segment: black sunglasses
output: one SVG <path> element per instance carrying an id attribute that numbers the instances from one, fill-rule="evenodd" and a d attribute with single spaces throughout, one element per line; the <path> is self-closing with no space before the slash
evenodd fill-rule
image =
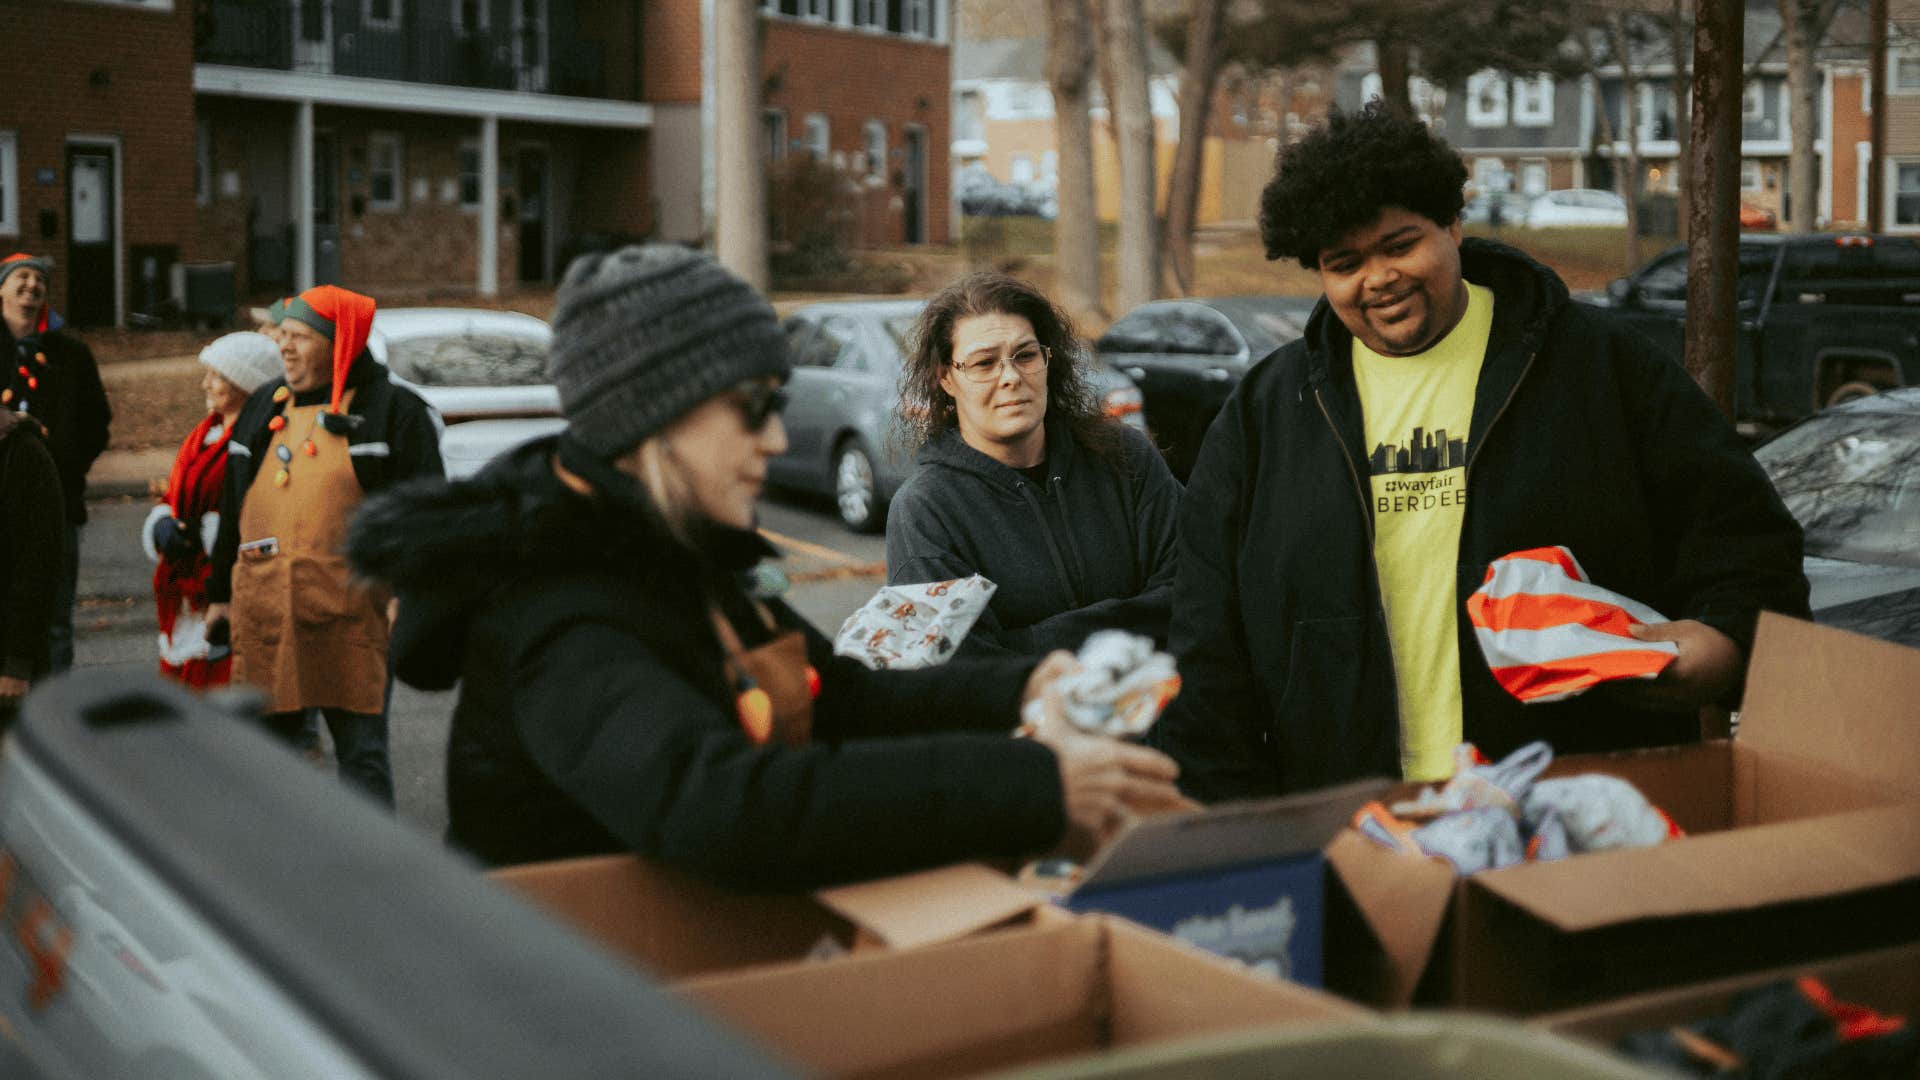
<path id="1" fill-rule="evenodd" d="M 789 400 L 788 391 L 782 386 L 770 383 L 756 383 L 735 389 L 735 397 L 747 430 L 753 434 L 763 430 L 771 418 L 785 409 Z"/>

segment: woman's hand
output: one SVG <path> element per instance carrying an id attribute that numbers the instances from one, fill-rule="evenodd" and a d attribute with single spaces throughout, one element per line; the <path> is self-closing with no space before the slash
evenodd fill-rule
<path id="1" fill-rule="evenodd" d="M 1134 816 L 1199 808 L 1176 789 L 1177 763 L 1155 750 L 1107 738 L 1082 734 L 1066 728 L 1048 726 L 1048 730 L 1036 733 L 1035 739 L 1055 751 L 1058 761 L 1069 827 L 1062 852 L 1078 859 L 1088 856 L 1120 832 Z"/>
<path id="2" fill-rule="evenodd" d="M 1022 707 L 1042 698 L 1045 693 L 1060 677 L 1078 671 L 1081 666 L 1075 655 L 1065 650 L 1055 650 L 1044 657 L 1030 674 L 1022 698 Z"/>

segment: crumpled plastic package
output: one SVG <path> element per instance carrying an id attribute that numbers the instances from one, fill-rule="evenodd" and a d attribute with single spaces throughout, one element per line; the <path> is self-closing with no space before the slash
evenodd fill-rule
<path id="1" fill-rule="evenodd" d="M 1356 814 L 1352 826 L 1363 835 L 1389 849 L 1405 854 L 1445 858 L 1461 876 L 1531 861 L 1550 861 L 1575 854 L 1629 847 L 1649 847 L 1685 835 L 1664 812 L 1653 806 L 1633 784 L 1610 775 L 1592 774 L 1544 780 L 1537 779 L 1552 761 L 1552 749 L 1543 741 L 1525 745 L 1497 763 L 1487 763 L 1470 743 L 1456 748 L 1457 775 L 1442 788 L 1426 787 L 1417 798 L 1392 804 L 1370 803 Z"/>
<path id="2" fill-rule="evenodd" d="M 998 586 L 978 574 L 966 578 L 921 584 L 885 586 L 844 621 L 833 642 L 836 655 L 854 658 L 870 669 L 910 670 L 937 666 L 949 661 L 985 609 Z"/>
<path id="3" fill-rule="evenodd" d="M 1180 681 L 1172 655 L 1157 651 L 1152 639 L 1118 630 L 1101 630 L 1089 636 L 1077 654 L 1082 669 L 1062 677 L 1056 682 L 1065 716 L 1079 731 L 1116 738 L 1138 737 L 1150 729 L 1167 704 L 1179 693 Z M 1043 703 L 1035 699 L 1023 709 L 1023 720 L 1030 724 L 1038 722 Z"/>

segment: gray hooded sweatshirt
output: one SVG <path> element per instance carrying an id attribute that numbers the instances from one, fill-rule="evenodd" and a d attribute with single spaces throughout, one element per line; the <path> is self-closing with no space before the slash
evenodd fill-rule
<path id="1" fill-rule="evenodd" d="M 955 430 L 942 433 L 918 452 L 918 468 L 891 501 L 887 527 L 888 581 L 907 585 L 981 573 L 999 587 L 963 647 L 964 651 L 1036 654 L 1060 648 L 1075 650 L 1097 629 L 1118 628 L 1145 635 L 1164 647 L 1168 633 L 1180 486 L 1148 438 L 1121 426 L 1121 466 L 1100 462 L 1076 442 L 1063 422 L 1048 420 L 1044 485 L 968 446 Z"/>

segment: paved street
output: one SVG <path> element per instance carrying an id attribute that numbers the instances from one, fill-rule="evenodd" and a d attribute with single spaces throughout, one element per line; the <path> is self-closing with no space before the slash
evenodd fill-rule
<path id="1" fill-rule="evenodd" d="M 95 501 L 82 541 L 77 654 L 78 666 L 133 671 L 153 670 L 156 644 L 150 582 L 152 572 L 137 535 L 151 504 L 142 498 Z M 783 496 L 762 500 L 762 525 L 787 555 L 783 565 L 795 583 L 789 599 L 800 612 L 829 634 L 883 582 L 884 541 L 878 536 L 855 536 L 842 527 L 825 501 Z M 396 792 L 401 817 L 438 835 L 445 823 L 443 768 L 446 735 L 455 693 L 423 693 L 399 684 L 394 690 L 391 733 Z"/>

